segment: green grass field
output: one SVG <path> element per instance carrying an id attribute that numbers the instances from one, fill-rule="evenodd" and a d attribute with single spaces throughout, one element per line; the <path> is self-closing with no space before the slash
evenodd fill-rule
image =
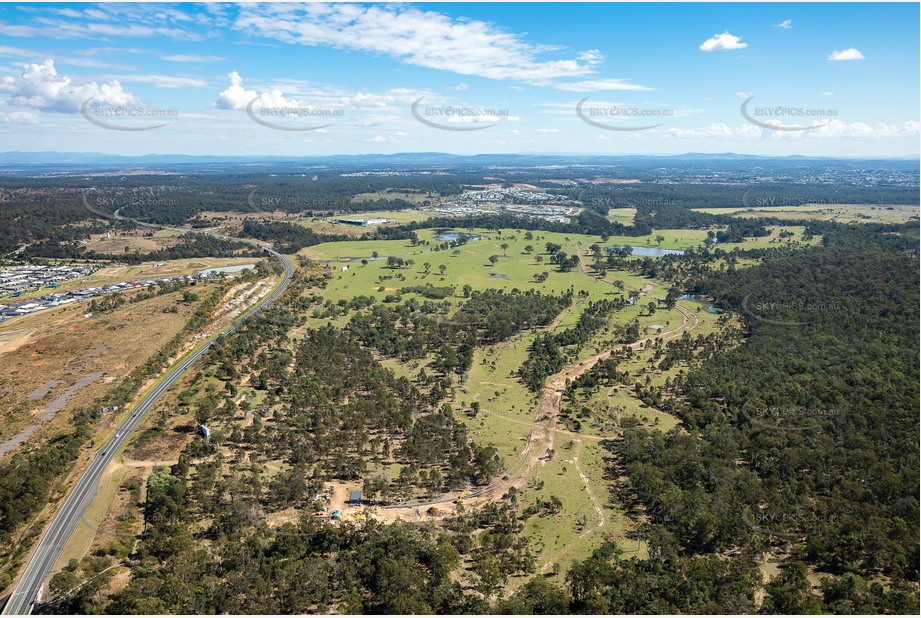
<path id="1" fill-rule="evenodd" d="M 330 217 L 317 217 L 296 219 L 294 223 L 310 228 L 319 233 L 334 234 L 344 234 L 359 235 L 382 227 L 398 225 L 425 220 L 431 217 L 430 213 L 412 209 L 404 210 L 388 210 L 360 212 L 349 215 L 338 215 Z M 377 219 L 381 218 L 388 219 L 389 223 L 379 225 L 359 226 L 340 223 L 336 221 L 343 218 L 352 219 Z"/>
<path id="2" fill-rule="evenodd" d="M 413 246 L 406 240 L 380 241 L 350 241 L 320 244 L 302 251 L 307 256 L 328 261 L 338 269 L 323 296 L 334 301 L 363 294 L 380 296 L 395 291 L 401 287 L 428 283 L 439 286 L 454 285 L 459 298 L 463 285 L 469 285 L 474 289 L 533 289 L 548 293 L 560 293 L 570 288 L 587 291 L 591 296 L 599 298 L 616 293 L 611 286 L 583 274 L 577 269 L 566 273 L 556 272 L 545 251 L 546 242 L 561 244 L 564 250 L 572 254 L 577 243 L 584 248 L 601 240 L 595 236 L 569 235 L 546 232 L 535 233 L 532 241 L 525 240 L 524 235 L 504 230 L 501 237 L 483 230 L 473 230 L 483 239 L 471 241 L 457 249 L 458 254 L 454 256 L 454 250 L 441 251 L 434 247 L 437 242 L 434 230 L 420 230 L 419 239 L 433 242 L 427 246 Z M 385 257 L 394 256 L 414 261 L 410 267 L 398 269 L 387 268 Z M 642 287 L 647 281 L 634 275 L 624 273 L 617 276 L 629 286 Z M 541 284 L 534 282 L 534 276 L 543 272 L 549 272 L 547 280 Z M 491 265 L 488 258 L 493 255 L 500 257 L 495 265 Z M 446 267 L 445 276 L 439 275 L 439 267 L 443 263 Z M 535 248 L 531 255 L 524 252 L 528 244 Z M 430 274 L 424 274 L 424 263 L 430 263 Z M 366 265 L 361 264 L 362 259 L 370 260 Z M 509 245 L 506 250 L 501 249 L 503 244 Z M 376 251 L 379 259 L 371 257 Z M 379 292 L 381 285 L 386 290 Z"/>
<path id="3" fill-rule="evenodd" d="M 608 220 L 621 223 L 625 225 L 632 225 L 634 221 L 637 210 L 636 208 L 611 208 L 609 211 L 607 216 Z"/>
<path id="4" fill-rule="evenodd" d="M 621 236 L 611 236 L 606 244 L 619 246 L 626 245 L 655 248 L 684 250 L 703 245 L 707 237 L 707 230 L 656 230 L 652 235 L 639 237 Z M 722 243 L 718 245 L 721 249 L 729 251 L 737 247 L 744 250 L 766 248 L 785 244 L 796 243 L 803 245 L 815 244 L 821 241 L 821 237 L 815 237 L 809 241 L 803 241 L 801 238 L 806 226 L 769 226 L 770 235 L 758 238 L 747 238 L 741 243 Z M 786 239 L 779 238 L 779 234 L 785 230 L 793 233 L 793 237 Z M 664 240 L 660 244 L 656 240 L 656 236 L 663 236 Z"/>

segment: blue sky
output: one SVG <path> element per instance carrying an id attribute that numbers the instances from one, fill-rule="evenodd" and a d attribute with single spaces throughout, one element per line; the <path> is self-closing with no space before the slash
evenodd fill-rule
<path id="1" fill-rule="evenodd" d="M 508 152 L 630 154 L 729 152 L 769 155 L 868 156 L 919 156 L 919 6 L 915 4 L 625 4 L 377 4 L 44 4 L 0 5 L 0 151 L 90 151 L 131 155 L 153 153 L 256 155 L 315 155 L 438 151 L 464 154 Z"/>

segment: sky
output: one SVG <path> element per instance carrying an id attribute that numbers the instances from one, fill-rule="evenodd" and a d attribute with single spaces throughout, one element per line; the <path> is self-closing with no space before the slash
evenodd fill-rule
<path id="1" fill-rule="evenodd" d="M 569 3 L 99 4 L 0 4 L 0 150 L 253 156 L 313 156 L 407 152 L 490 153 L 671 154 L 692 152 L 855 157 L 919 157 L 919 7 L 918 3 L 674 4 L 640 3 Z"/>

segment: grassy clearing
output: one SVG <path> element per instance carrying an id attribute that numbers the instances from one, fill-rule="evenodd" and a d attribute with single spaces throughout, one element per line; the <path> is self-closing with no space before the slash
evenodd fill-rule
<path id="1" fill-rule="evenodd" d="M 919 217 L 919 207 L 911 205 L 819 204 L 805 204 L 785 206 L 768 206 L 736 209 L 714 208 L 692 209 L 698 212 L 735 216 L 741 218 L 755 218 L 774 217 L 793 220 L 835 221 L 841 223 L 859 222 L 872 223 L 903 223 Z"/>
<path id="2" fill-rule="evenodd" d="M 440 286 L 453 285 L 459 297 L 464 285 L 470 285 L 475 291 L 490 288 L 510 290 L 514 288 L 558 294 L 568 289 L 585 290 L 593 297 L 600 298 L 617 292 L 609 285 L 586 276 L 576 269 L 566 273 L 556 272 L 545 251 L 546 243 L 551 242 L 563 245 L 565 251 L 573 252 L 572 243 L 579 242 L 585 247 L 601 240 L 595 236 L 534 232 L 532 240 L 525 240 L 523 233 L 504 231 L 501 237 L 485 230 L 472 230 L 473 234 L 483 235 L 481 239 L 471 241 L 455 250 L 442 251 L 433 246 L 438 242 L 434 230 L 420 230 L 419 239 L 431 241 L 430 245 L 412 246 L 407 240 L 377 241 L 351 241 L 321 244 L 301 251 L 309 257 L 330 261 L 337 271 L 324 293 L 325 297 L 335 302 L 341 299 L 350 299 L 358 295 L 375 295 L 378 299 L 405 286 L 429 283 Z M 415 261 L 411 266 L 399 269 L 388 268 L 386 262 L 388 255 Z M 624 273 L 621 278 L 628 285 L 643 286 L 645 279 Z M 542 283 L 536 283 L 533 276 L 548 271 L 548 279 Z M 445 276 L 440 275 L 438 267 L 444 263 L 446 269 Z M 493 254 L 499 257 L 494 266 L 488 261 Z M 535 249 L 530 255 L 524 251 L 528 244 Z M 424 263 L 430 263 L 430 274 L 425 274 Z M 362 259 L 370 260 L 366 265 L 361 264 Z M 501 244 L 507 244 L 508 248 L 503 250 Z"/>
<path id="3" fill-rule="evenodd" d="M 607 215 L 607 219 L 613 222 L 618 222 L 627 225 L 632 225 L 634 221 L 637 210 L 636 208 L 628 208 L 611 208 Z"/>
<path id="4" fill-rule="evenodd" d="M 102 234 L 92 235 L 85 246 L 87 250 L 103 253 L 114 254 L 132 253 L 136 251 L 147 253 L 159 249 L 174 246 L 178 243 L 181 234 L 173 230 L 156 230 L 152 234 L 150 228 L 139 228 L 131 231 L 112 231 Z"/>
<path id="5" fill-rule="evenodd" d="M 399 199 L 416 204 L 422 204 L 427 201 L 433 201 L 438 198 L 438 193 L 424 192 L 420 191 L 416 192 L 410 191 L 389 189 L 381 191 L 357 194 L 353 196 L 352 203 L 373 202 L 380 200 L 394 200 Z"/>
<path id="6" fill-rule="evenodd" d="M 44 434 L 52 434 L 67 427 L 73 410 L 92 401 L 152 354 L 175 335 L 194 311 L 198 303 L 188 305 L 177 302 L 181 295 L 177 292 L 121 307 L 100 317 L 84 318 L 85 307 L 73 305 L 16 318 L 0 325 L 0 334 L 9 332 L 23 336 L 5 351 L 0 351 L 0 439 L 7 439 L 30 423 L 31 412 L 44 409 L 47 404 L 84 376 L 101 371 L 102 376 L 72 396 L 65 407 L 31 439 L 39 442 Z M 43 386 L 48 391 L 34 400 L 29 397 Z M 207 287 L 197 287 L 196 291 L 203 299 L 209 292 Z M 178 313 L 167 312 L 174 307 L 178 307 Z"/>
<path id="7" fill-rule="evenodd" d="M 613 236 L 608 239 L 607 246 L 621 246 L 625 245 L 667 249 L 687 250 L 693 247 L 703 246 L 708 230 L 656 230 L 650 235 L 641 237 L 621 236 Z M 745 250 L 766 248 L 783 244 L 794 244 L 803 245 L 816 244 L 821 241 L 821 237 L 815 237 L 809 241 L 802 241 L 802 235 L 806 226 L 769 226 L 770 235 L 758 238 L 747 238 L 741 243 L 722 243 L 717 246 L 722 249 L 728 251 L 737 248 Z M 785 230 L 794 233 L 790 239 L 780 239 L 779 234 Z M 665 238 L 660 244 L 656 239 L 657 235 Z M 714 230 L 722 229 L 717 226 Z"/>
<path id="8" fill-rule="evenodd" d="M 421 211 L 409 209 L 405 210 L 388 210 L 361 212 L 324 217 L 300 218 L 294 222 L 307 227 L 318 233 L 331 234 L 343 234 L 359 236 L 381 227 L 386 227 L 427 220 L 432 215 Z M 351 225 L 338 222 L 342 218 L 349 219 L 374 219 L 381 218 L 388 219 L 389 223 L 364 226 Z"/>

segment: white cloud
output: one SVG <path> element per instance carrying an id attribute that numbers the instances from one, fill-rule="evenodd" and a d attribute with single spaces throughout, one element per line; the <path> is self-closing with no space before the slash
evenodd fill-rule
<path id="1" fill-rule="evenodd" d="M 397 131 L 390 135 L 378 135 L 368 140 L 375 143 L 396 143 L 402 138 L 407 137 L 407 134 L 401 131 Z"/>
<path id="2" fill-rule="evenodd" d="M 201 87 L 207 86 L 207 82 L 197 78 L 193 78 L 162 75 L 138 75 L 128 74 L 126 75 L 110 76 L 115 79 L 125 82 L 146 83 L 162 88 L 170 88 L 174 89 L 178 88 Z"/>
<path id="3" fill-rule="evenodd" d="M 33 57 L 39 55 L 35 52 L 22 48 L 0 45 L 0 56 L 27 57 Z"/>
<path id="4" fill-rule="evenodd" d="M 829 61 L 863 60 L 864 58 L 863 54 L 857 49 L 852 47 L 841 51 L 836 50 L 827 57 Z"/>
<path id="5" fill-rule="evenodd" d="M 780 28 L 783 29 L 791 29 L 792 27 L 792 20 L 788 19 L 787 19 L 776 25 L 774 27 Z"/>
<path id="6" fill-rule="evenodd" d="M 121 105 L 135 104 L 139 102 L 135 96 L 125 91 L 117 80 L 101 84 L 92 81 L 78 82 L 56 71 L 53 60 L 49 59 L 40 64 L 26 64 L 22 73 L 17 77 L 6 76 L 0 79 L 0 93 L 10 94 L 8 101 L 10 105 L 33 110 L 69 113 L 77 112 L 85 101 L 92 98 L 96 104 Z"/>
<path id="7" fill-rule="evenodd" d="M 172 62 L 193 63 L 207 63 L 227 60 L 222 56 L 210 55 L 185 54 L 175 54 L 162 56 L 161 59 Z"/>
<path id="8" fill-rule="evenodd" d="M 563 90 L 577 92 L 587 92 L 607 90 L 640 91 L 646 91 L 653 90 L 653 88 L 631 83 L 628 81 L 610 78 L 610 79 L 587 80 L 576 82 L 560 83 L 552 84 L 557 88 Z"/>
<path id="9" fill-rule="evenodd" d="M 848 123 L 838 120 L 832 120 L 827 123 L 813 130 L 806 132 L 805 137 L 820 138 L 872 138 L 877 139 L 911 137 L 917 137 L 919 133 L 919 121 L 909 121 L 899 125 L 880 123 L 873 125 L 861 122 Z"/>
<path id="10" fill-rule="evenodd" d="M 540 57 L 553 49 L 524 41 L 522 36 L 505 31 L 485 21 L 455 19 L 443 14 L 403 5 L 311 4 L 242 4 L 234 27 L 239 30 L 284 42 L 310 46 L 327 46 L 340 49 L 352 49 L 385 55 L 408 64 L 452 72 L 463 75 L 475 75 L 498 80 L 509 79 L 534 83 L 555 79 L 593 74 L 603 58 L 597 50 L 584 51 L 569 59 L 544 60 Z"/>
<path id="11" fill-rule="evenodd" d="M 34 112 L 26 111 L 15 111 L 8 114 L 4 114 L 3 117 L 4 121 L 9 123 L 36 124 L 38 123 L 38 116 Z"/>
<path id="12" fill-rule="evenodd" d="M 669 134 L 678 139 L 705 140 L 709 140 L 716 139 L 720 140 L 735 139 L 744 139 L 757 138 L 761 136 L 761 128 L 747 123 L 737 127 L 731 127 L 724 123 L 713 123 L 705 127 L 688 129 L 675 128 L 668 129 Z"/>
<path id="13" fill-rule="evenodd" d="M 97 47 L 93 48 L 89 48 L 76 52 L 82 55 L 87 56 L 112 55 L 122 55 L 124 54 L 137 55 L 146 53 L 144 49 L 133 47 Z"/>
<path id="14" fill-rule="evenodd" d="M 827 91 L 820 93 L 824 96 L 833 96 L 834 94 L 834 93 L 830 91 Z"/>
<path id="15" fill-rule="evenodd" d="M 109 62 L 104 61 L 94 57 L 80 56 L 67 56 L 63 57 L 58 57 L 56 62 L 60 65 L 74 66 L 84 68 L 96 68 L 114 70 L 138 70 L 137 68 L 129 65 L 114 64 Z"/>
<path id="16" fill-rule="evenodd" d="M 357 107 L 387 108 L 393 104 L 409 104 L 416 100 L 421 96 L 426 96 L 426 92 L 402 88 L 393 88 L 381 93 L 360 92 L 344 97 L 346 101 Z"/>
<path id="17" fill-rule="evenodd" d="M 765 130 L 765 135 L 774 141 L 799 141 L 836 140 L 850 139 L 867 140 L 903 139 L 908 138 L 916 139 L 919 135 L 919 121 L 909 121 L 899 124 L 878 123 L 874 125 L 858 121 L 850 123 L 835 119 L 814 121 L 810 130 L 793 132 Z"/>
<path id="18" fill-rule="evenodd" d="M 251 101 L 258 97 L 261 106 L 270 107 L 282 107 L 290 104 L 282 94 L 280 90 L 275 89 L 269 92 L 258 93 L 253 90 L 246 89 L 243 85 L 243 79 L 236 70 L 228 74 L 230 81 L 230 86 L 219 94 L 214 106 L 220 109 L 237 110 L 246 108 Z"/>
<path id="19" fill-rule="evenodd" d="M 733 50 L 747 48 L 747 43 L 741 43 L 741 37 L 732 34 L 727 31 L 721 34 L 716 34 L 701 44 L 698 48 L 704 51 L 709 52 L 720 50 Z"/>
<path id="20" fill-rule="evenodd" d="M 184 11 L 178 8 L 165 5 L 121 3 L 110 3 L 86 8 L 50 10 L 49 15 L 37 16 L 31 24 L 14 24 L 0 20 L 0 35 L 19 37 L 31 37 L 51 39 L 91 39 L 98 40 L 109 37 L 155 37 L 176 40 L 202 40 L 206 35 L 189 27 L 193 22 L 205 27 L 216 25 L 219 21 L 215 16 Z"/>
<path id="21" fill-rule="evenodd" d="M 558 133 L 560 129 L 554 128 L 539 128 L 538 127 L 537 132 L 548 133 Z"/>
<path id="22" fill-rule="evenodd" d="M 227 75 L 231 84 L 219 94 L 214 104 L 218 109 L 245 109 L 253 99 L 259 97 L 259 107 L 303 107 L 320 106 L 338 109 L 348 107 L 367 110 L 367 114 L 375 110 L 384 111 L 407 107 L 421 96 L 430 96 L 428 92 L 405 88 L 392 88 L 381 93 L 365 92 L 351 93 L 345 90 L 322 88 L 314 84 L 293 80 L 274 80 L 275 84 L 284 87 L 284 91 L 277 87 L 265 87 L 258 90 L 246 88 L 240 75 L 236 70 Z"/>
<path id="23" fill-rule="evenodd" d="M 468 84 L 464 83 L 460 83 L 456 86 L 451 89 L 459 91 L 464 91 L 468 90 Z"/>

